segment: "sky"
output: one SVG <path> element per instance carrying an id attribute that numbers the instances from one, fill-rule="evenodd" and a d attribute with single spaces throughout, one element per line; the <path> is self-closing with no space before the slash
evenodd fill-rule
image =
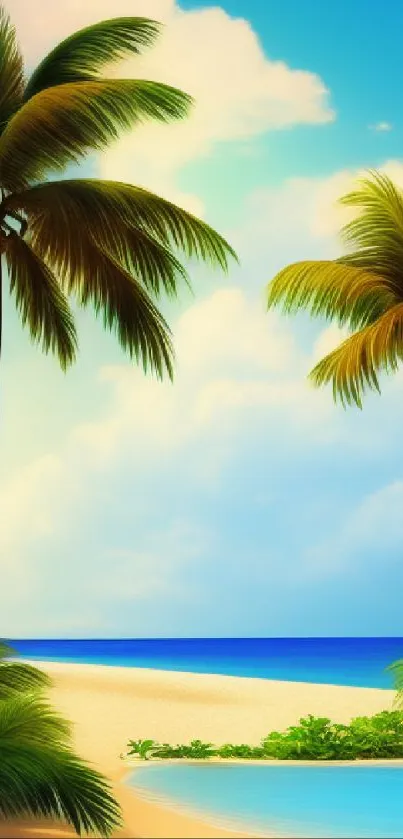
<path id="1" fill-rule="evenodd" d="M 362 411 L 334 406 L 330 389 L 314 390 L 305 379 L 314 362 L 342 339 L 337 327 L 302 315 L 291 319 L 265 309 L 265 286 L 282 266 L 300 259 L 333 258 L 341 254 L 338 231 L 346 216 L 336 201 L 369 166 L 381 168 L 403 187 L 403 107 L 401 103 L 403 5 L 399 0 L 384 0 L 382 7 L 359 0 L 322 4 L 315 0 L 223 0 L 222 5 L 169 0 L 64 0 L 36 0 L 34 17 L 29 0 L 13 0 L 10 8 L 29 69 L 55 43 L 73 31 L 98 20 L 121 15 L 146 15 L 166 24 L 159 44 L 142 57 L 123 62 L 116 75 L 157 79 L 186 89 L 197 103 L 187 122 L 165 126 L 150 124 L 124 136 L 101 155 L 89 158 L 77 174 L 132 182 L 150 188 L 202 216 L 226 236 L 241 257 L 226 277 L 201 266 L 192 266 L 193 295 L 184 289 L 178 302 L 163 305 L 174 332 L 177 363 L 174 383 L 160 383 L 131 364 L 91 311 L 76 310 L 81 353 L 75 367 L 63 375 L 53 357 L 44 357 L 21 329 L 12 299 L 5 300 L 4 346 L 0 368 L 0 587 L 1 636 L 8 637 L 356 636 L 402 635 L 403 537 L 403 446 L 402 442 L 403 372 L 382 381 L 382 396 L 368 395 Z"/>

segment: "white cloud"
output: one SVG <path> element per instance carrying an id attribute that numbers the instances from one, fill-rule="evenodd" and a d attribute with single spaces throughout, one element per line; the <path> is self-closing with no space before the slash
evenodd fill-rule
<path id="1" fill-rule="evenodd" d="M 370 125 L 369 128 L 377 132 L 387 132 L 391 131 L 393 127 L 392 124 L 386 121 L 381 121 L 373 125 Z"/>
<path id="2" fill-rule="evenodd" d="M 177 353 L 177 372 L 174 386 L 145 378 L 129 365 L 103 368 L 100 379 L 110 384 L 115 408 L 103 421 L 84 424 L 74 430 L 76 442 L 95 453 L 99 463 L 117 456 L 119 450 L 134 451 L 136 462 L 190 446 L 200 448 L 212 438 L 221 443 L 222 437 L 233 451 L 237 440 L 256 423 L 281 423 L 282 427 L 302 432 L 305 417 L 311 433 L 316 435 L 332 433 L 323 424 L 323 418 L 333 411 L 329 393 L 314 391 L 304 379 L 311 361 L 299 350 L 292 337 L 292 328 L 276 313 L 267 314 L 259 303 L 251 304 L 238 288 L 216 291 L 206 300 L 195 304 L 185 312 L 174 327 Z"/>
<path id="3" fill-rule="evenodd" d="M 319 124 L 334 120 L 334 113 L 328 105 L 328 91 L 320 78 L 308 70 L 293 70 L 282 61 L 274 61 L 266 57 L 256 35 L 247 20 L 231 17 L 220 6 L 183 12 L 173 0 L 94 0 L 84 3 L 68 0 L 50 6 L 48 0 L 39 0 L 35 7 L 35 28 L 27 0 L 13 0 L 12 12 L 29 65 L 33 64 L 46 50 L 75 30 L 103 18 L 125 15 L 144 15 L 164 22 L 165 28 L 157 45 L 142 56 L 122 62 L 118 69 L 112 68 L 111 73 L 131 77 L 155 79 L 186 89 L 197 101 L 189 118 L 173 126 L 148 124 L 123 138 L 100 158 L 100 176 L 135 182 L 156 190 L 201 215 L 204 209 L 198 197 L 184 194 L 175 182 L 178 171 L 187 163 L 207 156 L 219 142 L 245 141 L 267 131 L 302 124 Z"/>
<path id="4" fill-rule="evenodd" d="M 322 331 L 314 345 L 312 357 L 313 363 L 318 361 L 338 347 L 348 336 L 348 331 L 344 328 L 342 328 L 332 323 L 329 327 Z"/>
<path id="5" fill-rule="evenodd" d="M 270 450 L 276 458 L 283 447 L 288 465 L 293 452 L 312 452 L 347 440 L 350 416 L 333 406 L 330 389 L 315 391 L 304 379 L 316 358 L 336 345 L 342 336 L 333 325 L 320 334 L 311 353 L 295 339 L 296 324 L 276 312 L 267 314 L 259 294 L 249 300 L 251 282 L 262 286 L 271 266 L 262 259 L 262 243 L 281 268 L 302 246 L 313 259 L 322 245 L 327 255 L 332 255 L 334 222 L 323 223 L 333 196 L 345 182 L 352 183 L 356 172 L 338 173 L 327 179 L 298 179 L 277 190 L 256 193 L 249 205 L 246 231 L 250 237 L 244 245 L 248 286 L 219 288 L 205 299 L 192 304 L 173 325 L 178 357 L 175 385 L 157 383 L 127 364 L 102 366 L 98 386 L 103 390 L 105 410 L 94 423 L 77 422 L 61 450 L 33 463 L 0 487 L 0 509 L 3 517 L 0 550 L 4 587 L 1 605 L 6 628 L 15 625 L 15 603 L 9 591 L 16 591 L 16 573 L 26 585 L 26 605 L 30 588 L 30 627 L 44 627 L 50 616 L 42 616 L 45 586 L 66 595 L 66 606 L 51 602 L 54 625 L 68 626 L 68 616 L 86 631 L 76 611 L 88 602 L 87 631 L 96 626 L 96 605 L 109 589 L 113 602 L 144 603 L 150 595 L 175 597 L 180 590 L 182 570 L 191 567 L 194 556 L 192 542 L 200 543 L 200 556 L 211 536 L 199 529 L 197 502 L 193 522 L 181 507 L 192 493 L 220 491 L 239 456 L 258 463 L 259 452 Z M 156 534 L 148 524 L 161 513 L 156 509 L 152 481 L 169 473 L 167 495 L 174 495 L 180 482 L 180 500 L 173 520 L 186 524 L 173 535 L 166 523 L 159 523 Z M 355 436 L 354 449 L 374 453 L 372 426 L 370 422 Z M 259 274 L 251 276 L 248 254 L 258 230 L 260 243 Z M 349 524 L 351 538 L 365 527 L 365 510 Z M 383 167 L 403 183 L 403 165 L 393 160 Z M 328 544 L 309 557 L 312 569 L 323 562 L 323 549 L 331 554 Z M 96 535 L 89 531 L 80 543 L 83 522 L 96 521 Z M 119 519 L 122 502 L 133 504 L 129 521 Z M 385 425 L 376 427 L 384 447 Z M 396 511 L 400 489 L 392 492 Z M 368 514 L 377 520 L 373 506 Z M 124 474 L 126 486 L 117 482 Z"/>
<path id="6" fill-rule="evenodd" d="M 172 16 L 173 0 L 87 0 L 83 3 L 79 0 L 62 0 L 58 3 L 50 3 L 46 0 L 39 0 L 35 8 L 33 26 L 33 9 L 31 0 L 12 0 L 7 6 L 13 22 L 18 30 L 19 39 L 23 49 L 26 62 L 30 68 L 40 61 L 43 56 L 59 42 L 77 30 L 101 20 L 123 16 L 138 16 L 152 17 L 163 23 Z"/>
<path id="7" fill-rule="evenodd" d="M 175 183 L 175 175 L 187 163 L 205 157 L 220 142 L 247 140 L 267 131 L 307 123 L 323 123 L 333 119 L 334 115 L 327 103 L 328 93 L 322 81 L 310 71 L 291 70 L 285 63 L 271 60 L 265 56 L 256 35 L 246 20 L 232 18 L 220 8 L 201 9 L 182 13 L 174 6 L 159 45 L 139 59 L 126 62 L 123 68 L 125 75 L 159 80 L 185 89 L 195 98 L 196 104 L 188 119 L 174 126 L 148 124 L 123 139 L 102 156 L 101 171 L 103 177 L 116 176 L 143 184 L 195 209 L 194 199 L 178 193 Z"/>
<path id="8" fill-rule="evenodd" d="M 68 568 L 61 566 L 60 553 L 102 500 L 109 478 L 122 468 L 132 473 L 139 486 L 157 468 L 182 469 L 189 487 L 214 486 L 245 447 L 254 450 L 268 434 L 281 435 L 289 447 L 325 442 L 335 433 L 333 406 L 329 394 L 311 390 L 303 378 L 308 361 L 300 352 L 291 335 L 291 327 L 275 314 L 268 315 L 259 304 L 251 305 L 238 288 L 218 291 L 208 299 L 192 306 L 178 321 L 178 371 L 175 385 L 157 383 L 129 365 L 101 368 L 100 386 L 105 388 L 106 412 L 95 422 L 74 426 L 62 451 L 36 460 L 0 488 L 2 573 L 16 567 L 22 580 L 27 568 L 31 597 L 41 603 L 41 589 L 54 578 L 61 591 L 74 584 L 83 590 L 90 584 L 93 597 L 110 584 L 116 598 L 120 596 L 112 579 L 118 578 L 121 596 L 142 599 L 153 590 L 171 587 L 174 568 L 204 550 L 206 534 L 181 520 L 173 529 L 144 541 L 144 528 L 137 532 L 135 546 L 119 545 L 119 531 L 104 563 L 98 551 L 86 551 L 85 568 L 73 540 Z M 136 489 L 135 514 L 141 518 L 149 513 L 153 497 Z M 9 592 L 2 605 L 3 613 L 8 612 Z M 92 581 L 96 567 L 98 583 Z M 43 560 L 41 546 L 49 559 Z"/>
<path id="9" fill-rule="evenodd" d="M 369 176 L 366 169 L 339 171 L 325 177 L 297 177 L 288 179 L 277 188 L 261 188 L 250 193 L 239 228 L 230 234 L 231 241 L 242 256 L 253 254 L 261 264 L 262 255 L 268 254 L 271 264 L 275 258 L 275 271 L 298 259 L 333 258 L 341 254 L 341 246 L 338 237 L 341 227 L 357 215 L 356 209 L 340 206 L 339 199 L 357 185 L 357 180 Z M 390 177 L 399 187 L 403 187 L 403 161 L 391 159 L 378 168 Z M 280 262 L 282 253 L 286 257 Z"/>
<path id="10" fill-rule="evenodd" d="M 363 567 L 369 572 L 374 558 L 378 561 L 380 554 L 390 569 L 393 564 L 401 562 L 401 547 L 403 540 L 403 520 L 401 514 L 403 502 L 403 480 L 398 479 L 383 487 L 365 495 L 348 514 L 329 539 L 305 551 L 304 562 L 300 569 L 300 576 L 306 578 L 307 573 L 317 580 L 323 577 L 337 577 L 344 574 L 354 560 L 354 573 L 359 574 Z"/>
<path id="11" fill-rule="evenodd" d="M 181 591 L 178 580 L 181 570 L 203 554 L 211 541 L 211 536 L 188 520 L 182 518 L 171 522 L 169 526 L 161 532 L 151 534 L 148 540 L 148 548 L 144 550 L 114 548 L 107 551 L 105 555 L 98 560 L 98 572 L 92 586 L 93 590 L 102 600 L 114 598 L 121 602 L 142 600 L 159 595 L 176 598 Z M 111 576 L 110 568 L 114 568 Z"/>

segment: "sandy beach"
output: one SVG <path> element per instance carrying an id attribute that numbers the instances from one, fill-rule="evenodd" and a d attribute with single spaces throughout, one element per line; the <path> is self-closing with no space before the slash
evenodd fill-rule
<path id="1" fill-rule="evenodd" d="M 129 739 L 149 738 L 172 743 L 187 742 L 194 738 L 216 743 L 231 742 L 258 743 L 269 730 L 283 729 L 308 714 L 327 716 L 337 721 L 346 722 L 356 715 L 369 715 L 392 708 L 394 691 L 210 675 L 88 665 L 34 662 L 49 673 L 54 681 L 49 700 L 74 724 L 74 737 L 77 751 L 109 777 L 114 785 L 116 795 L 123 809 L 125 826 L 118 837 L 152 839 L 175 839 L 240 837 L 244 834 L 222 830 L 141 798 L 122 782 L 129 768 L 120 759 Z M 75 835 L 67 828 L 19 823 L 15 825 L 0 826 L 0 837 L 59 837 L 63 839 Z"/>

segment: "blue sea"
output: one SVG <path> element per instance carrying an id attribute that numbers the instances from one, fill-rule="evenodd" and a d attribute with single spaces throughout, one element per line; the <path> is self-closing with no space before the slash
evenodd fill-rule
<path id="1" fill-rule="evenodd" d="M 183 810 L 195 813 L 218 825 L 241 829 L 265 836 L 272 832 L 279 836 L 334 839 L 361 838 L 401 839 L 403 835 L 403 768 L 397 766 L 349 765 L 341 766 L 323 765 L 319 766 L 231 765 L 151 765 L 135 771 L 130 782 L 141 794 L 158 801 L 179 806 Z"/>
<path id="2" fill-rule="evenodd" d="M 391 675 L 384 670 L 389 664 L 403 657 L 403 638 L 256 638 L 185 639 L 33 640 L 9 640 L 15 649 L 26 659 L 71 662 L 217 674 L 351 686 L 385 688 L 393 687 Z"/>

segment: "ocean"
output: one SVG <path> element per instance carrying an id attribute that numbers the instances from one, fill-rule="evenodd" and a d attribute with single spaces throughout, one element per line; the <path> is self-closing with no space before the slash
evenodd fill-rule
<path id="1" fill-rule="evenodd" d="M 136 770 L 128 782 L 143 796 L 197 815 L 219 826 L 244 830 L 264 836 L 271 835 L 317 839 L 324 836 L 328 839 L 368 838 L 399 839 L 403 836 L 403 768 L 396 766 L 351 765 L 331 766 L 209 765 L 152 765 Z"/>
<path id="2" fill-rule="evenodd" d="M 403 638 L 289 638 L 127 639 L 89 640 L 23 639 L 9 640 L 10 644 L 26 659 L 130 667 L 150 668 L 173 671 L 206 673 L 248 677 L 363 687 L 393 688 L 393 680 L 385 667 L 403 656 Z"/>

